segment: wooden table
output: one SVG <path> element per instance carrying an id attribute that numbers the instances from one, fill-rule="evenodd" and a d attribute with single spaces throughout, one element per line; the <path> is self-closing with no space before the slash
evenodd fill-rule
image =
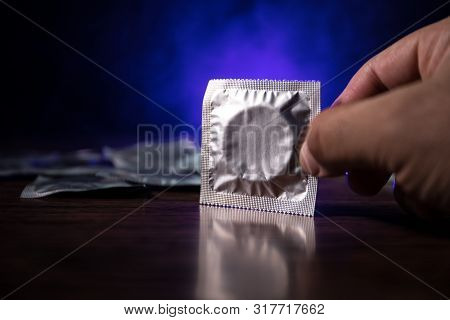
<path id="1" fill-rule="evenodd" d="M 385 190 L 375 198 L 366 199 L 353 195 L 341 179 L 320 181 L 316 217 L 312 218 L 224 209 L 198 208 L 198 188 L 174 189 L 159 194 L 163 189 L 145 190 L 122 190 L 58 196 L 35 200 L 21 200 L 18 195 L 29 180 L 0 181 L 0 296 L 12 299 L 154 299 L 233 298 L 345 299 L 439 299 L 450 296 L 450 226 L 430 226 L 405 216 L 397 207 L 389 191 Z"/>

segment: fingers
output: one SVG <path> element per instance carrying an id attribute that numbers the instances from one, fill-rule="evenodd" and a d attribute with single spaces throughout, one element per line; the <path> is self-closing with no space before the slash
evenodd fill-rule
<path id="1" fill-rule="evenodd" d="M 334 104 L 346 104 L 370 97 L 388 90 L 405 83 L 420 79 L 417 61 L 417 52 L 418 34 L 413 34 L 401 40 L 375 57 L 368 61 L 354 76 Z M 386 170 L 379 169 L 368 168 L 364 170 L 349 170 L 347 178 L 350 188 L 357 193 L 364 195 L 373 195 L 379 192 L 381 188 L 385 185 L 390 175 Z"/>
<path id="2" fill-rule="evenodd" d="M 405 110 L 404 92 L 409 86 L 398 88 L 416 80 L 430 78 L 442 68 L 443 60 L 447 55 L 450 32 L 450 17 L 437 23 L 422 29 L 402 39 L 366 63 L 355 75 L 334 104 L 344 104 L 338 108 L 333 108 L 324 112 L 313 122 L 300 154 L 300 159 L 304 172 L 319 176 L 330 176 L 341 175 L 347 172 L 349 185 L 357 192 L 368 195 L 378 192 L 398 165 L 399 157 L 395 158 L 396 146 L 402 142 L 396 140 L 396 120 L 400 125 L 402 113 L 398 113 L 399 105 Z M 378 94 L 397 88 L 397 89 L 382 95 Z M 366 99 L 377 94 L 375 98 Z"/>
<path id="3" fill-rule="evenodd" d="M 418 37 L 413 34 L 396 43 L 365 63 L 352 78 L 345 89 L 337 99 L 335 104 L 344 104 L 370 97 L 401 85 L 410 82 L 420 79 L 420 75 L 417 63 L 417 43 Z"/>
<path id="4" fill-rule="evenodd" d="M 300 156 L 303 171 L 312 175 L 321 177 L 342 175 L 350 169 L 361 170 L 368 168 L 372 161 L 373 154 L 378 147 L 380 140 L 375 123 L 379 123 L 381 119 L 376 120 L 372 122 L 375 118 L 380 118 L 380 112 L 374 113 L 373 102 L 349 105 L 344 108 L 334 108 L 326 110 L 313 121 L 304 143 L 301 149 Z"/>
<path id="5" fill-rule="evenodd" d="M 410 106 L 411 102 L 415 95 L 420 95 L 421 91 L 417 89 L 422 83 L 418 83 L 342 107 L 328 109 L 318 116 L 312 123 L 300 153 L 300 159 L 303 170 L 307 173 L 321 177 L 341 175 L 348 171 L 356 173 L 355 178 L 360 172 L 365 172 L 369 169 L 375 173 L 380 172 L 394 172 L 398 165 L 399 142 L 400 136 L 397 131 L 400 130 L 401 116 L 405 106 Z M 365 191 L 364 186 L 360 186 L 364 193 L 369 194 L 377 191 L 375 187 L 387 180 L 388 174 L 367 176 L 375 182 L 373 186 L 369 185 Z M 353 183 L 359 183 L 356 178 Z"/>
<path id="6" fill-rule="evenodd" d="M 438 66 L 442 66 L 442 60 L 448 47 L 450 24 L 450 18 L 448 18 L 415 32 L 399 41 L 370 60 L 357 72 L 332 106 L 351 103 L 375 95 L 421 78 L 425 79 L 435 73 Z M 363 195 L 372 195 L 377 193 L 385 184 L 389 178 L 391 173 L 383 169 L 369 168 L 362 170 L 349 170 L 347 177 L 349 186 L 356 192 Z"/>
<path id="7" fill-rule="evenodd" d="M 416 80 L 429 78 L 436 72 L 448 48 L 450 24 L 450 17 L 439 22 L 426 27 L 415 32 L 403 38 L 367 62 L 363 66 L 354 76 L 333 105 L 344 104 L 366 98 Z"/>
<path id="8" fill-rule="evenodd" d="M 402 84 L 416 80 L 420 78 L 417 60 L 417 52 L 419 37 L 418 33 L 414 33 L 396 43 L 367 62 L 354 76 L 333 105 L 344 104 L 350 103 L 370 97 L 396 87 Z M 391 173 L 383 169 L 376 169 L 369 167 L 361 171 L 350 167 L 347 176 L 348 184 L 352 190 L 362 195 L 370 196 L 378 193 L 388 180 Z"/>

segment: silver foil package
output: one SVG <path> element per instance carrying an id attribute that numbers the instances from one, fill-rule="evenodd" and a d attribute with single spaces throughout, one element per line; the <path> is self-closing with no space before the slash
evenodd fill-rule
<path id="1" fill-rule="evenodd" d="M 308 215 L 313 216 L 317 185 L 317 179 L 303 174 L 299 159 L 299 151 L 310 122 L 320 111 L 320 83 L 313 81 L 234 80 L 211 80 L 208 85 L 203 102 L 201 165 L 201 189 L 200 202 L 204 204 Z"/>
<path id="2" fill-rule="evenodd" d="M 56 152 L 46 153 L 33 153 L 25 155 L 8 156 L 0 155 L 0 177 L 4 177 L 26 175 L 47 175 L 54 176 L 58 175 L 73 176 L 94 174 L 100 170 L 108 170 L 111 166 L 107 162 L 102 153 L 98 151 L 86 149 L 76 151 L 67 153 Z"/>
<path id="3" fill-rule="evenodd" d="M 26 186 L 22 192 L 20 197 L 26 199 L 39 198 L 62 192 L 80 192 L 116 188 L 120 188 L 135 187 L 136 185 L 120 180 L 112 178 L 107 178 L 94 175 L 83 175 L 77 176 L 71 175 L 69 176 L 61 176 L 57 177 L 45 176 L 38 176 L 35 181 Z"/>
<path id="4" fill-rule="evenodd" d="M 0 176 L 31 174 L 39 175 L 34 181 L 27 185 L 21 194 L 21 198 L 39 198 L 62 192 L 80 192 L 104 189 L 152 186 L 196 186 L 200 185 L 199 163 L 200 153 L 195 143 L 186 139 L 177 140 L 150 144 L 142 142 L 128 147 L 115 149 L 107 147 L 103 148 L 102 152 L 97 152 L 90 150 L 82 150 L 66 154 L 54 153 L 46 155 L 42 154 L 38 156 L 31 155 L 23 157 L 0 158 Z"/>
<path id="5" fill-rule="evenodd" d="M 193 141 L 185 139 L 180 139 L 172 141 L 151 144 L 141 143 L 122 149 L 103 148 L 103 152 L 106 158 L 112 162 L 114 170 L 99 172 L 98 175 L 105 177 L 122 179 L 128 182 L 150 185 L 165 186 L 196 186 L 200 185 L 199 165 L 200 159 L 198 147 Z"/>

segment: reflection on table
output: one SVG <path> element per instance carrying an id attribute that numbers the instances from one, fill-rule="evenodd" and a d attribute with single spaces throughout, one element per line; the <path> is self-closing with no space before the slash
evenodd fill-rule
<path id="1" fill-rule="evenodd" d="M 199 271 L 197 289 L 197 297 L 205 299 L 282 299 L 294 295 L 303 296 L 308 289 L 308 275 L 311 271 L 309 263 L 315 251 L 314 219 L 307 217 L 220 207 L 200 206 L 200 216 Z"/>

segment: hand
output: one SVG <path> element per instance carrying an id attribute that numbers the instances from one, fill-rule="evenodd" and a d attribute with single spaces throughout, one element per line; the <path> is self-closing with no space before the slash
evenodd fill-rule
<path id="1" fill-rule="evenodd" d="M 365 195 L 372 195 L 377 193 L 387 181 L 391 174 L 395 174 L 396 182 L 394 194 L 398 202 L 405 208 L 422 216 L 450 216 L 450 17 L 421 29 L 405 37 L 367 62 L 354 76 L 332 107 L 318 116 L 312 123 L 300 153 L 300 161 L 305 172 L 320 177 L 343 175 L 348 171 L 348 181 L 351 188 L 358 193 Z"/>

